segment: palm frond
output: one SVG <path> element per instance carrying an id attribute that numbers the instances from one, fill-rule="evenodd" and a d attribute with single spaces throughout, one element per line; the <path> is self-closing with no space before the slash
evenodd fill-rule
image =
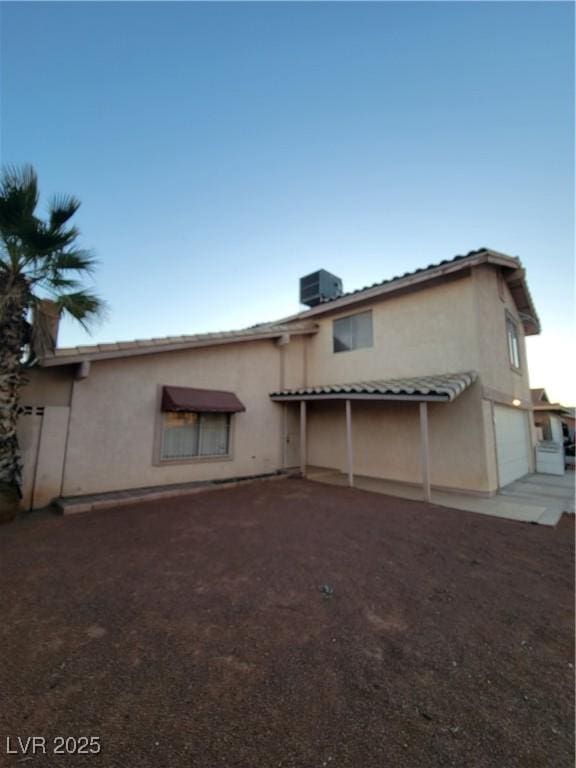
<path id="1" fill-rule="evenodd" d="M 21 246 L 29 262 L 35 258 L 50 256 L 72 245 L 79 235 L 79 231 L 73 227 L 66 230 L 52 230 L 42 222 L 38 222 L 34 228 L 22 231 L 21 236 Z"/>
<path id="2" fill-rule="evenodd" d="M 49 225 L 51 230 L 55 231 L 61 229 L 79 209 L 81 204 L 79 199 L 71 195 L 57 195 L 51 200 L 49 208 Z"/>
<path id="3" fill-rule="evenodd" d="M 53 296 L 56 297 L 63 292 L 68 292 L 74 289 L 81 288 L 81 282 L 73 278 L 60 275 L 48 276 L 42 275 L 35 283 L 35 287 L 40 288 L 45 290 Z"/>
<path id="4" fill-rule="evenodd" d="M 0 175 L 0 230 L 3 235 L 10 235 L 17 234 L 22 226 L 30 228 L 39 198 L 37 176 L 32 166 L 27 165 L 20 169 L 13 166 L 6 166 Z"/>
<path id="5" fill-rule="evenodd" d="M 104 316 L 107 310 L 107 306 L 100 297 L 90 291 L 80 290 L 58 295 L 55 299 L 55 303 L 59 310 L 68 314 L 80 323 L 88 331 L 93 323 Z"/>
<path id="6" fill-rule="evenodd" d="M 81 249 L 69 249 L 64 251 L 59 251 L 53 254 L 47 261 L 46 266 L 52 273 L 56 274 L 72 270 L 84 274 L 92 274 L 94 270 L 96 263 L 94 256 L 89 250 Z"/>

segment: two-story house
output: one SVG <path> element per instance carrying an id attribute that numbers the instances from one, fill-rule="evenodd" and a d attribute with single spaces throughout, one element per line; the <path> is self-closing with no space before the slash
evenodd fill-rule
<path id="1" fill-rule="evenodd" d="M 539 323 L 519 260 L 485 248 L 363 289 L 342 294 L 340 281 L 324 271 L 301 281 L 302 299 L 310 308 L 283 320 L 237 331 L 58 349 L 40 362 L 24 392 L 19 432 L 24 462 L 24 507 L 39 507 L 56 498 L 197 482 L 243 478 L 314 466 L 344 471 L 352 485 L 357 474 L 423 486 L 427 499 L 435 487 L 486 495 L 534 470 L 534 442 L 524 337 L 539 332 Z"/>

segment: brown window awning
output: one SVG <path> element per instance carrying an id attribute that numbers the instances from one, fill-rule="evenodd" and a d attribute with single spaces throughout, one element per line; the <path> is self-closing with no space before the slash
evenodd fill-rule
<path id="1" fill-rule="evenodd" d="M 164 412 L 219 412 L 230 413 L 246 411 L 245 407 L 234 393 L 225 391 L 200 389 L 172 386 L 163 386 L 161 409 Z"/>

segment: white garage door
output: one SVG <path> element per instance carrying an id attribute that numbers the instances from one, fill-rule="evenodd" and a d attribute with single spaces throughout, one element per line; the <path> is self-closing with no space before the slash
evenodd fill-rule
<path id="1" fill-rule="evenodd" d="M 500 487 L 504 486 L 529 473 L 529 446 L 527 417 L 525 412 L 512 408 L 494 405 L 494 410 L 496 445 Z"/>

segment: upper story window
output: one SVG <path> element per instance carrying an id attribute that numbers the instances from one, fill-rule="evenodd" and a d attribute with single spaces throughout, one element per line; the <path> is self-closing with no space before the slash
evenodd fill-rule
<path id="1" fill-rule="evenodd" d="M 519 370 L 521 366 L 519 341 L 518 330 L 516 322 L 509 317 L 508 316 L 506 321 L 507 333 L 507 340 L 510 365 L 515 369 Z"/>
<path id="2" fill-rule="evenodd" d="M 372 311 L 368 311 L 361 313 L 338 319 L 333 321 L 333 351 L 336 352 L 348 351 L 362 348 L 373 347 Z"/>

